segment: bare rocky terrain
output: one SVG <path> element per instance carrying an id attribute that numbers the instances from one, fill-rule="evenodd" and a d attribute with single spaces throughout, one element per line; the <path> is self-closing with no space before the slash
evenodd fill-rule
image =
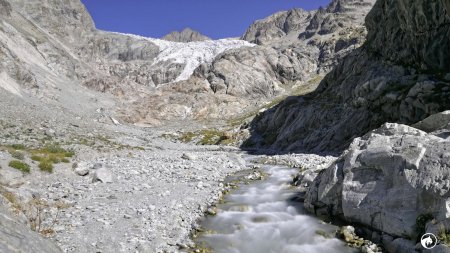
<path id="1" fill-rule="evenodd" d="M 328 239 L 337 237 L 354 249 L 364 252 L 447 253 L 450 245 L 449 84 L 450 80 L 449 37 L 450 0 L 411 1 L 369 0 L 334 0 L 327 6 L 314 11 L 296 9 L 280 12 L 254 22 L 240 39 L 210 40 L 189 29 L 157 39 L 97 30 L 90 15 L 79 0 L 0 0 L 0 252 L 210 252 L 191 241 L 195 232 L 201 232 L 198 222 L 202 216 L 216 214 L 215 204 L 223 201 L 222 194 L 237 185 L 230 178 L 248 182 L 265 179 L 259 165 L 284 166 L 299 170 L 290 187 L 299 193 L 294 200 L 312 214 L 328 221 L 339 221 L 343 226 L 336 234 L 310 233 Z M 440 241 L 433 251 L 425 251 L 418 242 L 424 232 L 435 233 Z"/>

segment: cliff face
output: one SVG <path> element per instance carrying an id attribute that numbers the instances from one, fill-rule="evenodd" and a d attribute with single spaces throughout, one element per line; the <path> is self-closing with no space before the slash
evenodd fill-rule
<path id="1" fill-rule="evenodd" d="M 242 37 L 242 39 L 260 45 L 269 44 L 275 40 L 279 39 L 291 34 L 294 34 L 294 36 L 298 36 L 299 33 L 304 30 L 311 20 L 315 12 L 308 12 L 302 9 L 293 9 L 288 11 L 279 12 L 266 18 L 256 21 L 250 26 Z"/>
<path id="2" fill-rule="evenodd" d="M 351 140 L 388 121 L 409 124 L 414 123 L 432 114 L 450 108 L 450 69 L 448 65 L 450 59 L 448 50 L 450 29 L 447 22 L 449 18 L 448 1 L 397 1 L 379 0 L 365 21 L 368 31 L 367 41 L 362 47 L 349 55 L 332 71 L 324 79 L 315 92 L 302 97 L 292 97 L 259 116 L 252 124 L 253 134 L 253 141 L 265 147 L 289 150 L 308 150 L 312 151 L 341 150 L 348 146 Z"/>
<path id="3" fill-rule="evenodd" d="M 367 26 L 369 30 L 366 47 L 371 53 L 380 55 L 383 59 L 388 60 L 400 65 L 409 66 L 425 71 L 450 71 L 450 1 L 446 0 L 416 1 L 412 3 L 406 0 L 394 1 L 383 0 L 385 1 L 378 1 L 373 10 L 367 18 Z"/>

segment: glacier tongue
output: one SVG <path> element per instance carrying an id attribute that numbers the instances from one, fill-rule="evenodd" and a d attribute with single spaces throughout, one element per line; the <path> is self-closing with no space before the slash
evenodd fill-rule
<path id="1" fill-rule="evenodd" d="M 153 65 L 163 62 L 170 61 L 170 62 L 184 64 L 185 66 L 182 72 L 175 80 L 174 82 L 186 80 L 193 74 L 194 70 L 202 64 L 212 62 L 216 56 L 227 50 L 245 47 L 253 47 L 255 44 L 242 40 L 236 39 L 226 39 L 202 41 L 190 42 L 186 43 L 180 42 L 173 42 L 160 39 L 151 38 L 130 34 L 119 33 L 119 34 L 149 41 L 157 45 L 160 49 L 159 55 L 156 58 Z"/>

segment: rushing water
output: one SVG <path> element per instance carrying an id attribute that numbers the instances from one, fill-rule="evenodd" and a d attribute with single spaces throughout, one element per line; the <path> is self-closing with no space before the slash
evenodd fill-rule
<path id="1" fill-rule="evenodd" d="M 198 237 L 197 242 L 205 244 L 216 253 L 351 253 L 358 252 L 348 247 L 338 239 L 327 239 L 319 234 L 335 232 L 336 227 L 326 224 L 307 214 L 300 203 L 289 200 L 295 195 L 295 189 L 290 188 L 288 183 L 292 180 L 292 176 L 297 170 L 278 166 L 264 166 L 265 172 L 269 174 L 269 178 L 265 180 L 256 182 L 249 185 L 243 185 L 238 189 L 225 197 L 225 204 L 218 205 L 218 215 L 206 217 L 202 224 L 203 228 L 214 232 Z"/>

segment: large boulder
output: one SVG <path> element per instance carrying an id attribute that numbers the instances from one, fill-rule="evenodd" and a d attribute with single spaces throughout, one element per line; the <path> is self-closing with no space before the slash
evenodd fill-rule
<path id="1" fill-rule="evenodd" d="M 444 129 L 450 130 L 450 111 L 446 111 L 436 114 L 434 114 L 419 122 L 413 125 L 413 127 L 422 130 L 426 132 L 432 132 Z"/>
<path id="2" fill-rule="evenodd" d="M 386 123 L 382 127 L 354 140 L 350 147 L 332 166 L 321 172 L 312 185 L 308 190 L 305 201 L 305 207 L 312 212 L 339 216 L 347 221 L 362 224 L 374 229 L 399 237 L 416 238 L 418 228 L 416 222 L 417 218 L 426 215 L 431 215 L 438 223 L 442 223 L 446 230 L 450 230 L 450 166 L 450 138 L 442 138 L 405 125 Z"/>

